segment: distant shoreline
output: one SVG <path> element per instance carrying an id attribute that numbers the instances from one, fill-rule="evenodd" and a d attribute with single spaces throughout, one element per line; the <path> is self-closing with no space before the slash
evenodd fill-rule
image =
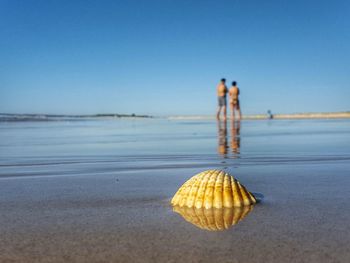
<path id="1" fill-rule="evenodd" d="M 60 121 L 73 120 L 71 121 L 78 120 L 98 119 L 123 118 L 152 118 L 154 117 L 149 115 L 127 114 L 98 114 L 76 115 L 53 114 L 20 114 L 4 113 L 0 113 L 0 122 L 5 122 L 28 121 Z"/>
<path id="2" fill-rule="evenodd" d="M 81 120 L 102 119 L 113 119 L 130 118 L 139 119 L 156 118 L 174 120 L 214 120 L 216 116 L 212 115 L 184 115 L 162 116 L 141 115 L 135 114 L 98 114 L 76 115 L 52 114 L 20 114 L 4 113 L 0 113 L 0 122 L 10 122 L 33 121 L 77 121 Z M 302 113 L 280 114 L 273 114 L 273 119 L 277 119 L 281 120 L 286 119 L 350 119 L 350 112 L 327 112 L 325 113 Z M 247 120 L 264 120 L 269 119 L 268 114 L 256 114 L 254 115 L 243 115 L 242 119 Z"/>
<path id="3" fill-rule="evenodd" d="M 326 113 L 302 113 L 280 114 L 273 114 L 273 118 L 271 119 L 346 119 L 350 118 L 350 112 L 328 112 Z M 185 120 L 215 119 L 215 116 L 204 115 L 200 116 L 200 115 L 195 116 L 195 115 L 182 116 L 178 115 L 180 116 L 169 116 L 168 119 L 187 119 Z M 242 119 L 247 120 L 262 120 L 269 119 L 269 116 L 266 114 L 257 114 L 255 115 L 244 115 L 243 114 Z"/>

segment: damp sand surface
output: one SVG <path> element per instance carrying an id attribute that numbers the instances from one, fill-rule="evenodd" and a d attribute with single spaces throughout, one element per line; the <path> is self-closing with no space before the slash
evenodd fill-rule
<path id="1" fill-rule="evenodd" d="M 119 120 L 92 120 L 80 121 L 0 123 L 0 262 L 350 262 L 350 190 L 350 120 L 302 120 L 242 121 L 240 125 L 229 122 L 218 124 L 211 120 L 179 120 L 151 119 Z M 226 169 L 262 200 L 239 223 L 224 231 L 206 231 L 185 220 L 180 214 L 174 212 L 168 202 L 176 191 L 190 176 L 207 169 Z"/>

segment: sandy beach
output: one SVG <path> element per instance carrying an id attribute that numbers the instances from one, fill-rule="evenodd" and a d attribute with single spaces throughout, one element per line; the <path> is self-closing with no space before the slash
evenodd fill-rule
<path id="1" fill-rule="evenodd" d="M 300 119 L 349 119 L 350 117 L 350 112 L 316 112 L 312 113 L 294 113 L 284 114 L 276 113 L 278 114 L 273 114 L 273 119 L 287 120 Z M 183 115 L 181 116 L 172 116 L 168 117 L 168 119 L 175 120 L 211 120 L 215 119 L 215 117 L 211 115 L 202 116 L 198 115 L 189 115 L 185 116 Z M 269 119 L 269 118 L 268 114 L 245 114 L 247 115 L 242 115 L 242 119 L 247 120 L 264 120 Z M 230 119 L 230 116 L 227 117 Z"/>
<path id="2" fill-rule="evenodd" d="M 81 121 L 0 123 L 1 146 L 0 159 L 0 262 L 349 262 L 350 256 L 349 246 L 350 234 L 348 223 L 350 216 L 349 192 L 350 182 L 350 122 L 346 119 L 320 120 L 304 120 L 242 121 L 239 126 L 230 122 L 218 124 L 211 120 L 132 119 L 128 120 L 97 120 Z M 207 169 L 224 169 L 231 173 L 262 200 L 241 221 L 224 231 L 207 231 L 186 220 L 181 214 L 175 212 L 168 202 L 181 184 L 193 175 Z"/>
<path id="3" fill-rule="evenodd" d="M 349 85 L 350 37 L 350 1 L 90 1 L 78 0 L 70 1 L 0 0 L 0 203 L 0 263 L 235 263 L 350 263 L 350 93 Z"/>

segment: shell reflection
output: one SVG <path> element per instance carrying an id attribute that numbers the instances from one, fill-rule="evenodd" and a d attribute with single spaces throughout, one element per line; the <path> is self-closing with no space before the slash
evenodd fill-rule
<path id="1" fill-rule="evenodd" d="M 253 210 L 253 206 L 249 206 L 229 208 L 220 208 L 222 209 L 214 208 L 207 209 L 203 208 L 193 208 L 186 207 L 174 206 L 173 211 L 180 214 L 184 219 L 197 227 L 206 230 L 213 231 L 217 231 L 224 230 L 228 229 L 242 220 Z"/>

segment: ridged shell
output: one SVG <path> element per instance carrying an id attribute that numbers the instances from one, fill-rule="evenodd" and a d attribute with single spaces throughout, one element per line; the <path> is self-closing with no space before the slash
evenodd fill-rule
<path id="1" fill-rule="evenodd" d="M 220 170 L 210 170 L 199 173 L 191 178 L 181 186 L 172 199 L 171 202 L 172 206 L 187 207 L 204 208 L 208 209 L 213 208 L 220 208 L 227 207 L 225 208 L 248 206 L 256 203 L 255 197 L 249 192 L 235 178 L 224 171 Z"/>
<path id="2" fill-rule="evenodd" d="M 249 206 L 230 208 L 223 208 L 219 209 L 215 208 L 208 209 L 202 208 L 198 209 L 193 207 L 192 208 L 175 206 L 174 205 L 173 210 L 181 215 L 185 220 L 202 229 L 213 231 L 225 230 L 236 224 L 241 220 L 245 218 L 252 210 L 254 206 Z"/>

